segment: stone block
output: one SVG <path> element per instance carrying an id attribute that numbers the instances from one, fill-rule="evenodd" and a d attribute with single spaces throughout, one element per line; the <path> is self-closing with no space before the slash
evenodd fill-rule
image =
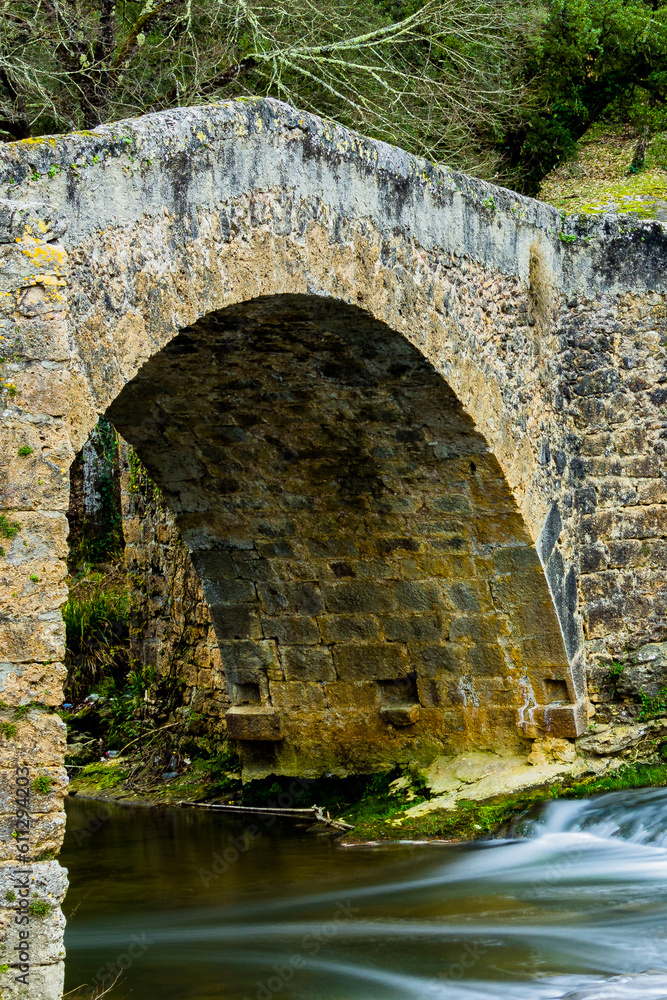
<path id="1" fill-rule="evenodd" d="M 493 578 L 490 583 L 493 594 L 494 601 L 498 607 L 507 608 L 533 602 L 540 593 L 543 598 L 549 598 L 544 574 L 541 565 L 528 572 L 516 572 L 512 574 Z"/>
<path id="2" fill-rule="evenodd" d="M 657 696 L 661 690 L 667 687 L 667 643 L 650 643 L 635 651 L 616 680 L 616 689 L 622 696 L 632 698 L 639 701 L 642 693 L 651 697 Z"/>
<path id="3" fill-rule="evenodd" d="M 464 493 L 452 493 L 447 495 L 428 498 L 425 505 L 428 510 L 437 513 L 470 513 L 474 510 L 470 497 Z"/>
<path id="4" fill-rule="evenodd" d="M 532 570 L 541 570 L 541 565 L 534 547 L 527 545 L 519 546 L 505 546 L 495 549 L 493 553 L 493 560 L 498 574 L 511 574 L 524 572 Z"/>
<path id="5" fill-rule="evenodd" d="M 204 595 L 210 607 L 215 605 L 230 606 L 257 601 L 257 596 L 254 585 L 251 581 L 239 579 L 227 580 L 216 580 L 206 579 L 202 581 Z"/>
<path id="6" fill-rule="evenodd" d="M 212 622 L 217 636 L 220 642 L 232 640 L 255 639 L 262 639 L 262 630 L 258 612 L 252 605 L 241 605 L 232 606 L 213 605 L 209 608 Z"/>
<path id="7" fill-rule="evenodd" d="M 280 539 L 272 542 L 257 542 L 256 547 L 261 556 L 268 559 L 274 559 L 293 558 L 297 555 L 293 545 L 284 539 Z"/>
<path id="8" fill-rule="evenodd" d="M 323 608 L 319 585 L 313 582 L 286 582 L 277 580 L 258 584 L 258 593 L 263 607 L 269 615 L 279 615 L 283 613 L 313 616 L 321 612 Z"/>
<path id="9" fill-rule="evenodd" d="M 575 704 L 567 705 L 558 704 L 534 707 L 526 717 L 523 709 L 518 709 L 517 724 L 520 731 L 530 738 L 536 738 L 545 734 L 560 738 L 570 739 L 578 737 L 586 730 L 588 722 L 588 712 L 586 702 L 582 699 Z"/>
<path id="10" fill-rule="evenodd" d="M 225 715 L 228 736 L 232 739 L 243 741 L 278 741 L 283 738 L 281 728 L 279 715 L 274 709 L 261 706 L 233 706 Z"/>
<path id="11" fill-rule="evenodd" d="M 437 610 L 442 607 L 443 603 L 440 590 L 437 585 L 430 581 L 418 581 L 406 580 L 394 582 L 394 588 L 395 606 L 398 611 L 417 612 L 427 612 Z"/>
<path id="12" fill-rule="evenodd" d="M 323 681 L 334 681 L 336 677 L 331 651 L 321 646 L 292 646 L 281 650 L 280 655 L 286 679 L 291 680 L 324 682 Z"/>
<path id="13" fill-rule="evenodd" d="M 379 619 L 386 639 L 392 641 L 413 642 L 436 642 L 448 638 L 447 622 L 438 614 L 432 613 L 430 614 L 414 614 L 402 615 L 396 614 Z"/>
<path id="14" fill-rule="evenodd" d="M 231 554 L 228 550 L 220 549 L 211 549 L 193 552 L 192 561 L 202 581 L 207 580 L 217 581 L 222 580 L 233 580 L 237 578 L 238 572 Z"/>
<path id="15" fill-rule="evenodd" d="M 384 721 L 398 727 L 402 727 L 415 724 L 419 720 L 420 712 L 420 704 L 407 704 L 405 705 L 391 705 L 382 707 L 380 713 Z"/>
<path id="16" fill-rule="evenodd" d="M 251 580 L 256 583 L 263 582 L 268 582 L 277 578 L 277 574 L 272 562 L 268 559 L 259 557 L 255 551 L 250 553 L 244 552 L 235 552 L 233 559 L 239 578 Z"/>
<path id="17" fill-rule="evenodd" d="M 324 641 L 328 643 L 373 641 L 380 639 L 380 628 L 377 618 L 366 615 L 323 615 L 318 618 L 318 622 Z"/>
<path id="18" fill-rule="evenodd" d="M 0 648 L 3 660 L 15 663 L 27 663 L 39 661 L 48 661 L 59 662 L 64 658 L 65 626 L 59 611 L 52 611 L 38 617 L 37 614 L 23 617 L 0 619 Z"/>
<path id="19" fill-rule="evenodd" d="M 524 638 L 513 639 L 514 649 L 517 654 L 512 656 L 518 666 L 523 667 L 537 665 L 567 664 L 567 658 L 560 630 L 556 628 L 552 631 L 545 631 L 540 635 Z"/>
<path id="20" fill-rule="evenodd" d="M 265 638 L 274 638 L 283 646 L 317 644 L 321 642 L 321 635 L 316 621 L 312 618 L 290 615 L 283 615 L 275 618 L 261 617 L 262 629 Z"/>
<path id="21" fill-rule="evenodd" d="M 302 712 L 321 711 L 328 707 L 322 685 L 314 682 L 290 681 L 272 682 L 270 685 L 271 699 L 276 709 L 291 713 L 289 717 L 292 721 L 295 714 Z"/>
<path id="22" fill-rule="evenodd" d="M 393 610 L 394 604 L 394 597 L 391 584 L 385 584 L 368 581 L 353 581 L 323 585 L 322 594 L 325 606 L 328 611 L 334 613 L 357 613 L 380 614 Z"/>
<path id="23" fill-rule="evenodd" d="M 2 747 L 2 766 L 10 768 L 21 766 L 48 768 L 61 766 L 65 751 L 66 741 L 66 725 L 55 713 L 42 711 L 32 708 L 24 718 L 13 720 L 13 714 L 5 713 L 4 720 L 15 723 L 16 733 L 12 736 L 0 736 Z M 3 775 L 3 781 L 12 781 Z"/>
<path id="24" fill-rule="evenodd" d="M 410 642 L 408 646 L 408 653 L 411 666 L 418 676 L 425 677 L 435 677 L 443 673 L 459 673 L 467 666 L 466 653 L 466 648 L 460 644 L 447 642 L 422 644 Z"/>
<path id="25" fill-rule="evenodd" d="M 46 852 L 58 852 L 61 846 L 65 831 L 66 816 L 63 811 L 46 813 L 31 813 L 30 841 L 29 839 L 30 850 L 23 854 L 19 849 L 19 842 L 13 835 L 16 831 L 16 816 L 12 814 L 0 814 L 0 839 L 3 860 L 14 861 L 29 861 L 38 857 Z"/>
<path id="26" fill-rule="evenodd" d="M 343 711 L 353 709 L 359 713 L 377 711 L 380 706 L 380 697 L 377 683 L 373 681 L 360 681 L 339 680 L 322 685 L 331 711 Z"/>
<path id="27" fill-rule="evenodd" d="M 393 679 L 410 671 L 406 648 L 394 643 L 379 643 L 381 644 L 337 645 L 333 647 L 333 657 L 338 677 L 342 680 L 352 681 L 357 680 L 376 680 Z"/>
<path id="28" fill-rule="evenodd" d="M 477 676 L 502 675 L 507 671 L 507 666 L 503 652 L 497 643 L 479 642 L 467 649 L 467 659 L 470 673 L 473 677 Z"/>
<path id="29" fill-rule="evenodd" d="M 469 616 L 453 619 L 450 624 L 449 631 L 449 638 L 454 642 L 461 640 L 470 640 L 477 642 L 493 643 L 500 636 L 508 634 L 509 630 L 507 623 L 503 618 L 497 615 Z"/>
<path id="30" fill-rule="evenodd" d="M 63 702 L 62 686 L 67 674 L 64 664 L 60 663 L 45 664 L 40 662 L 14 664 L 0 661 L 0 700 L 12 707 L 16 707 L 33 702 L 40 702 L 55 708 Z"/>
<path id="31" fill-rule="evenodd" d="M 329 538 L 310 538 L 306 539 L 306 545 L 311 555 L 315 558 L 352 558 L 358 555 L 357 545 L 352 538 L 337 535 Z"/>
<path id="32" fill-rule="evenodd" d="M 246 641 L 226 643 L 220 643 L 220 652 L 225 673 L 229 681 L 241 683 L 257 682 L 271 671 L 279 670 L 280 666 L 277 654 L 275 642 L 270 640 Z"/>

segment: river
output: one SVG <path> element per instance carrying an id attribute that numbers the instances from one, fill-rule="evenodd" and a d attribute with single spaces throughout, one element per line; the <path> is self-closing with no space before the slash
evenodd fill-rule
<path id="1" fill-rule="evenodd" d="M 667 788 L 607 794 L 591 800 L 550 802 L 535 820 L 522 822 L 517 838 L 462 845 L 412 844 L 343 847 L 332 839 L 256 818 L 248 824 L 205 811 L 111 806 L 69 799 L 67 835 L 61 859 L 70 872 L 66 930 L 68 1000 L 96 996 L 118 978 L 108 1000 L 131 997 L 143 1000 L 409 1000 L 664 1000 L 667 996 Z"/>

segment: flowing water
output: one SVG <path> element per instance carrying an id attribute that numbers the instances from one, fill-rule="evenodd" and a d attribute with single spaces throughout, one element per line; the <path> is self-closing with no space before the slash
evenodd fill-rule
<path id="1" fill-rule="evenodd" d="M 68 803 L 68 831 L 62 861 L 69 869 L 72 886 L 66 904 L 67 986 L 71 997 L 91 997 L 121 974 L 109 999 L 132 996 L 144 1000 L 476 1000 L 667 1000 L 667 788 L 608 794 L 591 800 L 551 802 L 537 820 L 524 823 L 517 839 L 462 845 L 402 844 L 345 848 L 327 839 L 255 818 L 249 827 L 219 814 L 196 811 L 109 807 L 73 800 Z"/>

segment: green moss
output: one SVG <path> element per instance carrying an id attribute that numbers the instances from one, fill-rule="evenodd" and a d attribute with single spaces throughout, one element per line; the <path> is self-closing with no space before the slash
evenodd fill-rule
<path id="1" fill-rule="evenodd" d="M 33 449 L 27 445 L 23 445 L 18 450 L 18 455 L 22 457 L 28 456 L 33 453 Z"/>
<path id="2" fill-rule="evenodd" d="M 8 903 L 13 903 L 16 899 L 16 895 L 14 891 L 12 890 L 8 890 L 5 895 L 5 898 Z"/>
<path id="3" fill-rule="evenodd" d="M 470 840 L 493 835 L 546 801 L 557 799 L 578 799 L 606 792 L 667 784 L 667 764 L 659 763 L 625 764 L 612 774 L 605 777 L 540 788 L 529 792 L 495 798 L 483 803 L 460 799 L 455 810 L 437 810 L 416 818 L 405 818 L 398 826 L 393 823 L 405 810 L 418 802 L 418 798 L 406 803 L 387 796 L 369 797 L 343 813 L 342 818 L 354 825 L 353 837 L 363 839 L 409 839 L 436 838 L 456 840 Z"/>
<path id="4" fill-rule="evenodd" d="M 661 717 L 667 714 L 667 685 L 660 690 L 656 696 L 652 696 L 640 691 L 640 697 L 642 704 L 642 708 L 638 718 L 642 721 L 649 720 Z"/>
<path id="5" fill-rule="evenodd" d="M 78 784 L 92 785 L 98 790 L 102 791 L 115 788 L 122 784 L 128 775 L 128 771 L 117 759 L 104 764 L 100 763 L 89 764 L 83 768 L 78 776 Z"/>
<path id="6" fill-rule="evenodd" d="M 33 900 L 28 907 L 28 912 L 35 917 L 46 917 L 51 911 L 51 904 L 43 900 Z"/>
<path id="7" fill-rule="evenodd" d="M 13 539 L 15 536 L 21 529 L 21 524 L 16 521 L 9 521 L 6 515 L 0 514 L 0 536 L 9 539 Z"/>
<path id="8" fill-rule="evenodd" d="M 0 722 L 0 734 L 7 739 L 10 739 L 16 736 L 17 728 L 15 723 L 11 722 Z"/>
<path id="9" fill-rule="evenodd" d="M 667 200 L 667 132 L 654 137 L 647 153 L 644 168 L 630 170 L 637 138 L 632 130 L 614 127 L 607 123 L 594 126 L 579 142 L 575 156 L 548 175 L 541 184 L 539 197 L 559 208 L 564 213 L 598 214 L 612 206 L 614 211 L 633 214 L 646 219 L 656 218 L 656 202 Z"/>
<path id="10" fill-rule="evenodd" d="M 44 775 L 40 775 L 33 780 L 32 787 L 34 792 L 41 795 L 46 795 L 49 793 L 54 782 L 51 777 Z"/>

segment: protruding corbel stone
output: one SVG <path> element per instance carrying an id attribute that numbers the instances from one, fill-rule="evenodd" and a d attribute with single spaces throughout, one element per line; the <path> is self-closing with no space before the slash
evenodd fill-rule
<path id="1" fill-rule="evenodd" d="M 226 714 L 227 732 L 228 738 L 245 741 L 279 741 L 283 739 L 279 715 L 273 708 L 263 706 L 245 705 L 232 707 Z"/>

